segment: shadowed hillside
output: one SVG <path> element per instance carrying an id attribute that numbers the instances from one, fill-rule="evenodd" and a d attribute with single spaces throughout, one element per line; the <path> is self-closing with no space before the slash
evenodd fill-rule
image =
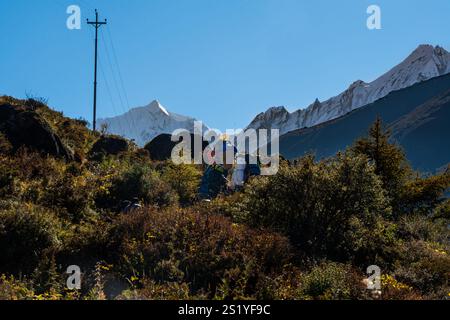
<path id="1" fill-rule="evenodd" d="M 393 130 L 393 139 L 403 147 L 413 167 L 422 171 L 435 171 L 450 162 L 450 148 L 446 148 L 444 141 L 450 141 L 450 106 L 449 102 L 450 90 L 450 75 L 445 75 L 390 94 L 374 103 L 352 112 L 342 117 L 317 126 L 291 132 L 280 137 L 280 146 L 281 154 L 289 159 L 300 157 L 311 151 L 320 159 L 331 156 L 338 152 L 346 149 L 354 140 L 367 134 L 367 128 L 379 117 Z"/>

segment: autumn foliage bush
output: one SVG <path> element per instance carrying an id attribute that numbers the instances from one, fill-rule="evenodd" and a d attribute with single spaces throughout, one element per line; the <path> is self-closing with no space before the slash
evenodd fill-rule
<path id="1" fill-rule="evenodd" d="M 194 294 L 205 293 L 211 298 L 221 294 L 223 298 L 251 297 L 256 294 L 255 290 L 262 276 L 276 273 L 291 260 L 291 249 L 288 240 L 274 233 L 253 231 L 242 225 L 233 224 L 229 219 L 213 214 L 209 216 L 189 211 L 173 209 L 161 212 L 154 209 L 145 209 L 130 215 L 120 216 L 115 223 L 111 233 L 112 247 L 109 252 L 114 253 L 113 259 L 119 267 L 119 272 L 129 279 L 153 279 L 159 283 L 172 282 L 189 284 L 189 288 Z"/>

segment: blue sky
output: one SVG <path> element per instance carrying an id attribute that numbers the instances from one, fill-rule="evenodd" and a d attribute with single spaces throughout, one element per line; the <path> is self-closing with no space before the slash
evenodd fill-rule
<path id="1" fill-rule="evenodd" d="M 156 98 L 171 111 L 196 117 L 205 121 L 209 126 L 221 129 L 244 127 L 259 113 L 272 106 L 285 106 L 291 111 L 305 107 L 318 98 L 323 100 L 339 93 L 357 79 L 371 81 L 401 61 L 421 43 L 438 44 L 450 50 L 450 0 L 421 1 L 417 0 L 345 0 L 341 1 L 265 0 L 20 0 L 9 1 L 2 0 L 0 4 L 0 36 L 2 43 L 0 54 L 0 93 L 23 98 L 27 94 L 48 98 L 50 105 L 71 117 L 92 119 L 93 31 L 85 23 L 86 18 L 92 18 L 94 6 L 99 9 L 101 17 L 108 17 L 108 29 L 102 28 L 100 35 L 104 40 L 100 41 L 99 100 L 98 117 L 107 117 L 123 113 L 131 107 L 143 106 Z M 78 4 L 82 10 L 82 30 L 71 30 L 66 29 L 66 8 L 71 4 Z M 372 4 L 380 5 L 382 12 L 382 30 L 370 30 L 366 29 L 367 7 Z M 111 46 L 112 41 L 119 64 L 125 90 L 116 90 L 121 86 Z M 112 71 L 107 58 L 107 49 L 112 63 Z"/>

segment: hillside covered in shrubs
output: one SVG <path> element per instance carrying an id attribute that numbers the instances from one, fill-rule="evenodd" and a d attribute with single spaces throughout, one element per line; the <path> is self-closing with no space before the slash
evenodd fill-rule
<path id="1" fill-rule="evenodd" d="M 278 175 L 253 178 L 241 192 L 219 196 L 210 203 L 197 202 L 197 193 L 203 168 L 155 160 L 149 152 L 121 138 L 92 132 L 85 121 L 69 119 L 49 108 L 44 101 L 0 97 L 0 299 L 447 299 L 450 295 L 450 245 L 449 241 L 450 205 L 448 194 L 450 183 L 450 169 L 435 175 L 427 175 L 412 170 L 401 149 L 391 141 L 380 120 L 346 151 L 317 162 L 312 154 L 292 162 L 282 162 Z M 381 296 L 366 289 L 367 266 L 376 265 L 381 269 Z M 82 270 L 81 290 L 68 290 L 66 269 L 77 264 Z M 123 202 L 138 198 L 143 207 L 130 212 L 123 212 Z"/>

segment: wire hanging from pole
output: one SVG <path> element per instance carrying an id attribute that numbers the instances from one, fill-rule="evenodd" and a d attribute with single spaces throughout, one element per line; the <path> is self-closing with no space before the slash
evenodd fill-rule
<path id="1" fill-rule="evenodd" d="M 109 51 L 107 47 L 106 42 L 103 40 L 102 42 L 105 49 L 106 56 L 113 80 L 114 85 L 119 99 L 120 106 L 124 113 L 123 117 L 124 117 L 127 123 L 128 127 L 128 133 L 132 133 L 133 130 L 136 126 L 130 114 L 127 118 L 128 109 L 124 104 L 120 87 L 119 87 L 114 68 L 112 64 L 112 60 L 110 57 Z M 131 124 L 128 118 L 131 118 Z M 126 132 L 123 133 L 126 134 Z"/>
<path id="2" fill-rule="evenodd" d="M 98 60 L 99 64 L 99 68 L 102 74 L 106 89 L 107 89 L 107 93 L 109 97 L 112 108 L 113 106 L 114 113 L 118 114 L 118 112 L 109 86 L 105 72 L 103 67 L 102 62 L 101 56 L 100 55 Z M 121 131 L 124 132 L 121 122 L 119 120 L 119 126 Z M 91 28 L 91 36 L 93 36 L 93 31 Z"/>
<path id="3" fill-rule="evenodd" d="M 131 106 L 129 102 L 127 91 L 126 91 L 122 74 L 119 62 L 117 56 L 110 28 L 106 28 L 108 33 L 108 36 L 112 50 L 113 57 L 116 65 L 120 82 L 121 87 L 123 91 L 126 104 L 126 105 L 130 110 Z M 136 124 L 134 123 L 134 119 L 132 118 L 134 124 L 136 129 Z"/>
<path id="4" fill-rule="evenodd" d="M 106 75 L 102 64 L 100 60 L 99 62 L 99 67 L 101 71 L 104 81 L 105 85 L 110 101 L 110 102 L 113 107 L 115 113 L 117 113 L 115 106 L 114 99 L 113 99 L 110 87 L 108 83 Z M 123 135 L 125 132 L 122 125 L 122 123 L 119 118 L 118 120 L 118 124 L 119 128 Z M 112 133 L 114 132 L 109 132 Z"/>

